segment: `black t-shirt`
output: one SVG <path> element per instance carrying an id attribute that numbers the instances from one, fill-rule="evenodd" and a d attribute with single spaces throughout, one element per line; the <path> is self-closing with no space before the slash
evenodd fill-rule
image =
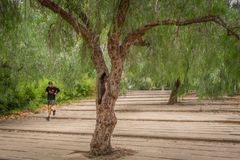
<path id="1" fill-rule="evenodd" d="M 58 94 L 56 93 L 61 92 L 59 91 L 61 90 L 56 87 L 49 87 L 49 85 L 46 89 L 47 94 L 48 92 L 47 99 L 50 100 L 55 100 L 55 94 Z"/>

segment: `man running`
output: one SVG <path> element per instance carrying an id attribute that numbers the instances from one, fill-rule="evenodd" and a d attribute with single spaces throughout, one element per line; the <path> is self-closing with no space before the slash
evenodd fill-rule
<path id="1" fill-rule="evenodd" d="M 51 112 L 53 112 L 53 117 L 56 113 L 56 110 L 54 109 L 55 99 L 56 93 L 57 95 L 60 91 L 61 90 L 56 87 L 55 88 L 53 82 L 48 82 L 48 88 L 47 86 L 46 90 L 48 105 L 48 117 L 46 119 L 49 121 L 50 120 Z"/>

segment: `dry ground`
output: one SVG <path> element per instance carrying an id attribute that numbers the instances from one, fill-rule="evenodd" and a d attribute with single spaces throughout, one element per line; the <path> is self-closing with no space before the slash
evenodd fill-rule
<path id="1" fill-rule="evenodd" d="M 193 94 L 182 98 L 179 104 L 172 106 L 165 105 L 169 96 L 169 91 L 130 91 L 124 96 L 120 96 L 116 105 L 116 113 L 119 120 L 114 132 L 112 143 L 114 147 L 126 148 L 136 151 L 135 155 L 122 157 L 119 159 L 130 160 L 229 160 L 240 160 L 240 97 L 227 97 L 223 100 L 217 100 L 213 101 L 209 100 L 199 101 Z M 10 159 L 13 160 L 63 160 L 73 160 L 90 159 L 85 156 L 89 149 L 89 145 L 94 128 L 95 122 L 95 108 L 93 100 L 88 100 L 68 106 L 62 106 L 57 111 L 57 115 L 49 122 L 45 120 L 46 113 L 37 114 L 23 119 L 13 120 L 4 120 L 0 122 L 0 160 Z M 105 159 L 103 157 L 91 159 Z M 121 154 L 126 154 L 123 150 Z M 120 157 L 115 154 L 115 158 Z"/>

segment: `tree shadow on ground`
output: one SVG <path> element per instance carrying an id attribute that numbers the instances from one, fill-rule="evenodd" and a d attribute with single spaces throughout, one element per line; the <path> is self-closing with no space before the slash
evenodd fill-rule
<path id="1" fill-rule="evenodd" d="M 137 153 L 136 151 L 129 149 L 122 148 L 118 147 L 114 148 L 112 153 L 107 155 L 101 156 L 95 156 L 91 155 L 88 151 L 75 151 L 69 154 L 78 154 L 80 153 L 85 157 L 92 160 L 114 160 L 128 156 L 131 156 Z"/>

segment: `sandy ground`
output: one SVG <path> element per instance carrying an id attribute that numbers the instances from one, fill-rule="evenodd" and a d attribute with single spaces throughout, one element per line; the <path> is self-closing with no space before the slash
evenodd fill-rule
<path id="1" fill-rule="evenodd" d="M 226 97 L 222 100 L 199 100 L 193 94 L 180 98 L 180 103 L 172 106 L 166 105 L 169 95 L 169 91 L 130 91 L 124 96 L 120 96 L 116 105 L 116 114 L 118 118 L 118 122 L 113 135 L 112 143 L 116 150 L 112 156 L 95 158 L 86 156 L 89 150 L 89 146 L 95 123 L 95 104 L 94 100 L 88 100 L 61 107 L 57 109 L 57 115 L 52 118 L 50 122 L 46 121 L 46 113 L 33 114 L 27 115 L 20 119 L 12 119 L 0 121 L 0 160 L 25 160 L 29 159 L 34 160 L 73 160 L 98 159 L 151 160 L 240 160 L 240 97 Z"/>

